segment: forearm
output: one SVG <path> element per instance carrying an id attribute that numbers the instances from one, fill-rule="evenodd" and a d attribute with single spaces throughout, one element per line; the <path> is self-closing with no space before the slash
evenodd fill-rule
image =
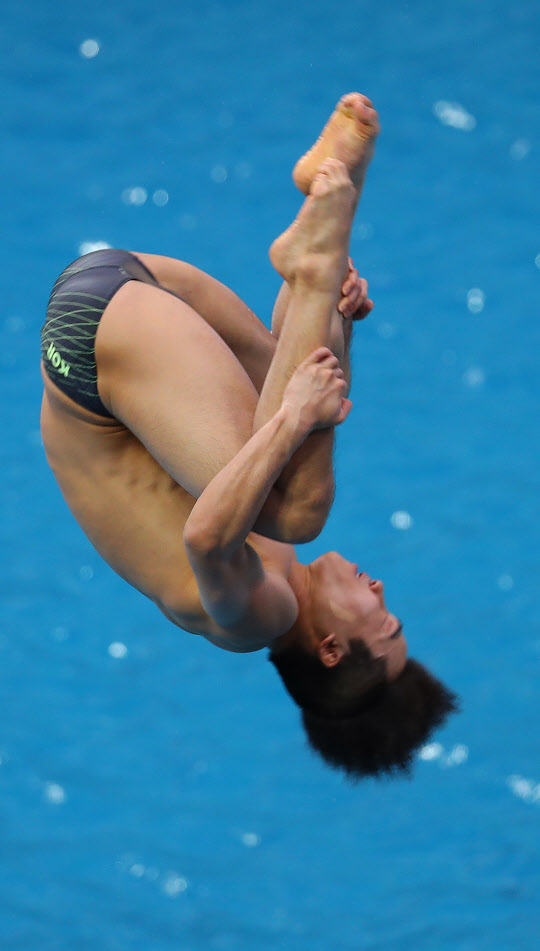
<path id="1" fill-rule="evenodd" d="M 231 553 L 241 545 L 255 525 L 277 479 L 290 458 L 303 441 L 309 431 L 309 425 L 298 419 L 288 410 L 282 407 L 246 444 L 240 451 L 210 482 L 197 501 L 185 526 L 184 537 L 186 545 L 224 553 Z"/>

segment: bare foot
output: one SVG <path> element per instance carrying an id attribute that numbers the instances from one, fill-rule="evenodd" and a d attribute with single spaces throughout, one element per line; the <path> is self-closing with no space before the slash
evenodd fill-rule
<path id="1" fill-rule="evenodd" d="M 364 95 L 354 92 L 343 96 L 313 147 L 300 158 L 293 171 L 293 179 L 300 191 L 307 195 L 316 174 L 323 161 L 330 157 L 340 159 L 347 168 L 359 196 L 366 170 L 373 154 L 376 137 L 379 131 L 379 126 L 377 114 L 370 100 Z"/>
<path id="2" fill-rule="evenodd" d="M 271 262 L 280 275 L 291 285 L 298 279 L 302 279 L 312 289 L 339 293 L 348 262 L 348 246 L 356 199 L 356 193 L 349 174 L 343 162 L 331 157 L 323 163 L 312 179 L 310 193 L 293 224 L 272 243 L 269 253 Z"/>

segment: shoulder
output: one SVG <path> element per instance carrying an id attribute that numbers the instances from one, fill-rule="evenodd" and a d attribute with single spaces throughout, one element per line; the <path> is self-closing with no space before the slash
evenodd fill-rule
<path id="1" fill-rule="evenodd" d="M 203 637 L 215 646 L 230 652 L 241 653 L 255 652 L 271 646 L 275 639 L 288 631 L 295 622 L 298 612 L 298 605 L 292 589 L 281 575 L 266 571 L 263 578 L 237 618 L 221 623 L 203 608 L 198 597 L 196 605 L 187 605 L 184 598 L 181 605 L 154 600 L 156 604 L 168 620 L 188 633 Z"/>
<path id="2" fill-rule="evenodd" d="M 188 554 L 196 578 L 202 605 L 207 615 L 208 623 L 207 630 L 201 632 L 208 640 L 225 649 L 237 652 L 251 652 L 269 646 L 273 641 L 291 628 L 298 614 L 298 606 L 296 598 L 280 563 L 275 564 L 259 554 L 251 544 L 246 544 L 231 556 L 223 557 L 218 554 Z"/>

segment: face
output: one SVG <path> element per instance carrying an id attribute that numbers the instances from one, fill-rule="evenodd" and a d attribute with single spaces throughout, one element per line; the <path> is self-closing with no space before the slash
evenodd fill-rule
<path id="1" fill-rule="evenodd" d="M 323 635 L 322 646 L 332 634 L 334 639 L 328 641 L 329 647 L 337 650 L 338 658 L 349 651 L 350 642 L 361 639 L 375 657 L 382 657 L 386 662 L 388 680 L 394 679 L 402 672 L 407 656 L 407 647 L 399 619 L 387 609 L 384 597 L 384 586 L 380 580 L 371 578 L 366 572 L 359 572 L 357 565 L 348 561 L 335 552 L 328 552 L 310 564 L 313 615 L 317 620 L 317 627 Z"/>

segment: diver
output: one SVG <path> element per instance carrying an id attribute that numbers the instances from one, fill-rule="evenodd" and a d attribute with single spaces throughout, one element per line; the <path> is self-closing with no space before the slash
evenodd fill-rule
<path id="1" fill-rule="evenodd" d="M 334 496 L 333 463 L 334 428 L 346 420 L 351 410 L 349 349 L 353 324 L 372 310 L 366 281 L 360 278 L 349 257 L 351 227 L 379 127 L 377 114 L 368 98 L 352 92 L 342 98 L 314 146 L 297 163 L 292 177 L 306 197 L 296 220 L 270 247 L 270 260 L 284 281 L 274 307 L 271 333 L 231 290 L 191 264 L 164 256 L 109 249 L 89 253 L 65 268 L 53 287 L 42 334 L 43 397 L 41 427 L 47 458 L 70 510 L 98 552 L 119 575 L 152 600 L 171 622 L 225 650 L 248 653 L 266 648 L 291 697 L 300 705 L 309 743 L 328 763 L 354 777 L 408 771 L 414 752 L 456 706 L 456 697 L 420 664 L 409 658 L 401 622 L 386 606 L 383 583 L 332 551 L 304 565 L 293 548 L 317 537 L 326 522 Z"/>

